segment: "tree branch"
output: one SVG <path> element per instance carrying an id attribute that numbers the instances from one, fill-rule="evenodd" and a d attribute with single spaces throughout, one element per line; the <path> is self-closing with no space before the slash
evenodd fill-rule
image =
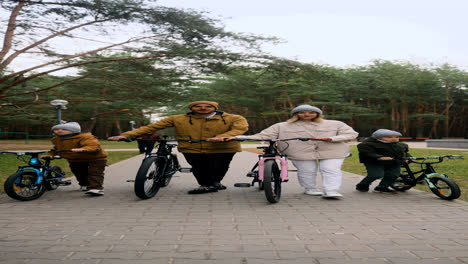
<path id="1" fill-rule="evenodd" d="M 15 82 L 10 85 L 5 87 L 0 90 L 0 94 L 5 93 L 8 89 L 17 85 L 25 82 L 40 76 L 48 74 L 52 72 L 58 71 L 72 67 L 75 67 L 90 64 L 101 63 L 118 61 L 135 60 L 141 60 L 159 57 L 165 56 L 163 55 L 158 55 L 156 56 L 148 56 L 135 58 L 135 57 L 126 58 L 122 58 L 108 59 L 96 61 L 90 61 L 78 63 L 73 64 L 58 68 L 32 75 L 28 77 Z M 6 96 L 0 95 L 0 99 L 5 97 L 9 97 L 12 95 L 8 95 Z"/>
<path id="2" fill-rule="evenodd" d="M 36 47 L 41 44 L 53 38 L 64 34 L 65 33 L 81 27 L 87 26 L 95 23 L 99 23 L 104 22 L 109 20 L 111 19 L 106 19 L 104 20 L 96 20 L 81 24 L 59 31 L 54 34 L 48 36 L 26 47 L 15 52 L 5 59 L 0 63 L 0 71 L 7 67 L 13 60 L 21 54 L 32 48 Z M 11 44 L 11 39 L 10 41 L 10 46 Z"/>
<path id="3" fill-rule="evenodd" d="M 6 32 L 5 34 L 3 46 L 1 51 L 0 52 L 0 61 L 4 61 L 3 60 L 6 55 L 10 50 L 12 46 L 12 41 L 15 29 L 16 29 L 16 19 L 19 13 L 23 7 L 25 3 L 23 2 L 19 2 L 17 6 L 11 12 Z"/>
<path id="4" fill-rule="evenodd" d="M 56 87 L 63 85 L 67 83 L 74 82 L 88 77 L 92 74 L 86 74 L 88 75 L 80 76 L 80 77 L 65 81 L 58 84 L 41 89 L 33 91 L 15 94 L 8 95 L 4 96 L 0 96 L 0 99 L 8 97 L 11 97 L 25 95 L 33 93 L 38 93 L 55 88 Z M 97 70 L 105 70 L 111 68 L 109 65 L 108 67 L 104 67 Z"/>
<path id="5" fill-rule="evenodd" d="M 143 39 L 155 37 L 153 36 L 148 36 L 150 37 L 145 37 L 134 39 L 130 39 L 126 41 L 119 43 L 106 46 L 93 50 L 73 55 L 70 55 L 61 59 L 60 59 L 42 64 L 17 72 L 7 75 L 0 79 L 0 83 L 2 83 L 9 79 L 10 79 L 18 75 L 21 75 L 27 72 L 53 64 L 65 61 L 74 58 L 96 53 L 102 50 L 108 49 L 113 47 L 123 45 L 132 42 L 138 41 Z"/>

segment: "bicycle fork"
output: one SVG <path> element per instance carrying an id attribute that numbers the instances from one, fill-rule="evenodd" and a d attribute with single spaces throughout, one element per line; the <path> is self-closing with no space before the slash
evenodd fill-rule
<path id="1" fill-rule="evenodd" d="M 265 161 L 269 159 L 276 159 L 280 160 L 281 166 L 281 174 L 280 174 L 282 182 L 287 182 L 288 180 L 288 170 L 287 161 L 285 157 L 263 157 L 265 158 L 261 158 L 258 163 L 258 173 L 259 179 L 262 183 L 263 182 L 264 172 Z"/>

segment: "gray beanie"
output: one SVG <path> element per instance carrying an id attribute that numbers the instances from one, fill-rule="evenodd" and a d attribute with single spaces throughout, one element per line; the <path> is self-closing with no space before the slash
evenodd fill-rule
<path id="1" fill-rule="evenodd" d="M 69 123 L 60 124 L 56 125 L 51 128 L 52 131 L 58 129 L 63 129 L 71 131 L 74 133 L 81 133 L 81 129 L 80 125 L 76 122 L 67 122 Z"/>
<path id="2" fill-rule="evenodd" d="M 371 137 L 376 139 L 384 137 L 395 136 L 402 136 L 402 134 L 396 131 L 385 129 L 379 129 L 372 133 Z"/>
<path id="3" fill-rule="evenodd" d="M 321 115 L 322 115 L 322 110 L 317 107 L 309 105 L 300 105 L 291 110 L 291 116 L 298 112 L 305 111 L 312 111 L 317 113 Z"/>

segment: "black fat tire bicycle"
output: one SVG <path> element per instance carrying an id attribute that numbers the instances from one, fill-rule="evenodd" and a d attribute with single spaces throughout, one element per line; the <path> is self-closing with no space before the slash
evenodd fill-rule
<path id="1" fill-rule="evenodd" d="M 461 194 L 459 186 L 445 174 L 437 173 L 432 165 L 443 162 L 444 159 L 463 159 L 463 155 L 447 155 L 445 156 L 415 157 L 412 157 L 405 159 L 409 162 L 402 162 L 402 166 L 403 170 L 400 175 L 390 187 L 397 191 L 405 191 L 410 189 L 420 183 L 426 183 L 430 189 L 432 193 L 444 200 L 453 200 L 459 198 Z M 410 168 L 409 163 L 413 163 L 420 164 L 420 170 L 414 171 Z M 438 161 L 427 161 L 436 159 Z"/>
<path id="2" fill-rule="evenodd" d="M 39 155 L 51 151 L 23 152 L 6 152 L 0 152 L 0 154 L 14 154 L 18 156 L 16 157 L 29 165 L 25 166 L 19 166 L 16 172 L 7 178 L 4 184 L 5 193 L 11 198 L 22 201 L 28 201 L 38 199 L 44 194 L 46 190 L 54 190 L 61 186 L 71 185 L 71 181 L 63 181 L 65 174 L 59 166 L 50 166 L 51 159 L 47 158 L 44 162 L 40 162 Z M 28 160 L 23 156 L 31 156 Z M 59 156 L 55 156 L 54 159 L 60 158 Z M 55 152 L 66 152 L 64 151 L 52 151 Z"/>
<path id="3" fill-rule="evenodd" d="M 138 170 L 134 180 L 130 180 L 130 182 L 134 182 L 134 191 L 136 196 L 142 199 L 148 199 L 154 197 L 160 189 L 169 185 L 173 175 L 177 172 L 191 172 L 191 168 L 181 168 L 181 167 L 176 154 L 172 153 L 172 149 L 178 145 L 176 144 L 167 144 L 171 141 L 177 142 L 178 141 L 182 141 L 194 143 L 198 143 L 205 140 L 168 140 L 164 135 L 161 139 L 152 140 L 159 143 L 156 152 L 145 156 Z M 129 139 L 121 139 L 121 141 L 132 141 L 135 139 L 131 138 Z"/>

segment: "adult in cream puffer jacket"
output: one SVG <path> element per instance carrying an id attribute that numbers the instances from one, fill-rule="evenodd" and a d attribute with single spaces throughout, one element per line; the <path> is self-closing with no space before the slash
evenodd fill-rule
<path id="1" fill-rule="evenodd" d="M 299 182 L 305 189 L 305 193 L 311 195 L 323 195 L 322 191 L 317 187 L 316 180 L 317 171 L 320 170 L 322 177 L 324 196 L 329 197 L 338 197 L 342 195 L 337 192 L 341 184 L 341 166 L 345 158 L 351 155 L 350 149 L 345 142 L 355 139 L 358 133 L 349 126 L 343 122 L 335 120 L 327 120 L 320 117 L 322 112 L 319 108 L 308 105 L 300 105 L 291 111 L 292 118 L 286 122 L 277 123 L 271 126 L 257 134 L 249 136 L 238 136 L 235 138 L 248 139 L 277 139 L 300 138 L 312 138 L 317 140 L 311 141 L 292 141 L 278 142 L 278 149 L 291 160 L 298 170 L 298 176 Z"/>

